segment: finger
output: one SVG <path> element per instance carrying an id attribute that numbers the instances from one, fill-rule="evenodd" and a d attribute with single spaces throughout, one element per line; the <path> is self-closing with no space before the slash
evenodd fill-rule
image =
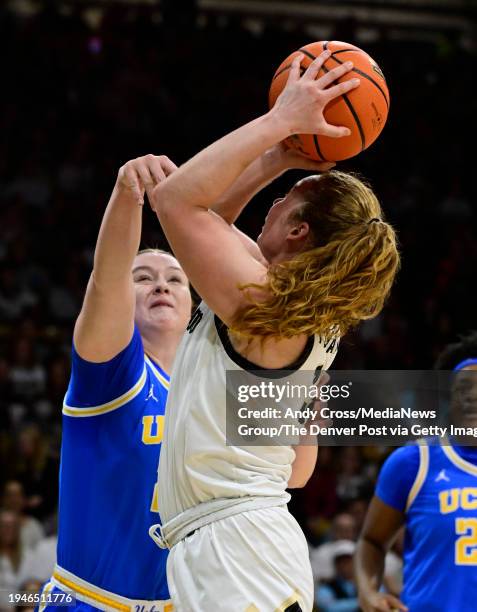
<path id="1" fill-rule="evenodd" d="M 167 156 L 160 156 L 159 158 L 162 168 L 163 171 L 166 177 L 176 170 L 177 170 L 177 167 L 175 163 L 170 160 Z"/>
<path id="2" fill-rule="evenodd" d="M 125 167 L 124 172 L 124 182 L 134 195 L 135 198 L 140 205 L 144 204 L 143 192 L 140 183 L 138 175 L 134 168 L 130 167 Z"/>
<path id="3" fill-rule="evenodd" d="M 344 126 L 336 126 L 326 123 L 325 123 L 320 126 L 318 134 L 334 138 L 340 138 L 345 136 L 349 136 L 351 133 L 350 129 Z"/>
<path id="4" fill-rule="evenodd" d="M 386 599 L 390 607 L 387 609 L 392 610 L 398 610 L 402 612 L 407 612 L 408 610 L 407 606 L 404 605 L 399 599 L 394 596 L 390 594 L 386 594 Z"/>
<path id="5" fill-rule="evenodd" d="M 319 162 L 305 157 L 297 153 L 290 154 L 291 161 L 294 165 L 292 166 L 297 169 L 318 171 L 319 172 L 325 172 L 337 165 L 333 162 Z"/>
<path id="6" fill-rule="evenodd" d="M 318 386 L 321 386 L 328 383 L 330 380 L 330 376 L 327 371 L 323 370 L 322 370 L 319 377 L 317 382 Z M 334 165 L 336 164 L 331 164 Z"/>
<path id="7" fill-rule="evenodd" d="M 336 163 L 332 162 L 316 162 L 315 167 L 318 171 L 322 172 L 326 172 L 330 170 L 336 166 Z"/>
<path id="8" fill-rule="evenodd" d="M 161 182 L 166 179 L 166 174 L 163 169 L 161 162 L 161 158 L 158 156 L 150 156 L 153 158 L 147 161 L 149 161 L 148 165 L 150 174 L 152 175 L 155 185 Z"/>
<path id="9" fill-rule="evenodd" d="M 146 190 L 149 185 L 154 185 L 154 180 L 149 166 L 145 163 L 142 162 L 136 165 L 136 169 L 140 179 L 142 185 Z"/>
<path id="10" fill-rule="evenodd" d="M 324 89 L 329 85 L 342 76 L 350 71 L 353 67 L 353 62 L 348 61 L 327 72 L 317 80 L 317 84 Z"/>
<path id="11" fill-rule="evenodd" d="M 297 55 L 296 55 L 291 64 L 288 77 L 287 84 L 292 82 L 296 82 L 300 77 L 300 67 L 301 61 L 304 56 L 301 52 Z"/>
<path id="12" fill-rule="evenodd" d="M 325 50 L 315 59 L 311 63 L 303 75 L 302 80 L 314 80 L 325 62 L 329 58 L 331 54 L 330 50 Z"/>
<path id="13" fill-rule="evenodd" d="M 326 97 L 329 101 L 344 94 L 360 85 L 360 79 L 354 78 L 338 84 L 328 88 L 322 92 Z"/>

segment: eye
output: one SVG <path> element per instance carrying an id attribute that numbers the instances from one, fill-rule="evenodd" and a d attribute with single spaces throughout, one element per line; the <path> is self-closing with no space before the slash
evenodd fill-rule
<path id="1" fill-rule="evenodd" d="M 182 279 L 179 277 L 178 276 L 174 276 L 169 279 L 169 282 L 173 282 L 182 283 Z"/>
<path id="2" fill-rule="evenodd" d="M 149 281 L 151 280 L 150 276 L 146 275 L 141 275 L 135 278 L 135 282 L 140 282 Z"/>

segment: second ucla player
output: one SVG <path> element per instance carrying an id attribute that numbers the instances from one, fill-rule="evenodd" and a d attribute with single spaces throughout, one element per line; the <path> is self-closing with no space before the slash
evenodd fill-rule
<path id="1" fill-rule="evenodd" d="M 390 455 L 380 473 L 374 497 L 370 505 L 356 556 L 356 567 L 361 607 L 364 612 L 399 610 L 414 612 L 470 612 L 476 610 L 477 592 L 477 447 L 467 445 L 469 440 L 449 439 L 445 445 L 431 440 L 400 448 Z M 451 402 L 450 420 L 455 425 L 467 428 L 477 426 L 477 332 L 446 348 L 438 361 L 439 369 L 455 370 L 456 375 Z M 386 551 L 403 523 L 405 527 L 404 562 L 404 587 L 400 600 L 390 594 L 379 592 Z"/>

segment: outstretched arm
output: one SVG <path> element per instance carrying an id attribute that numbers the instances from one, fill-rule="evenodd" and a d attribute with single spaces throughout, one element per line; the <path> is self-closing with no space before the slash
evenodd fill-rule
<path id="1" fill-rule="evenodd" d="M 166 156 L 156 157 L 147 156 L 149 162 L 147 166 L 143 163 L 144 157 L 129 161 L 119 171 L 116 183 L 102 221 L 96 245 L 93 271 L 89 280 L 82 308 L 75 325 L 74 336 L 75 348 L 80 356 L 88 361 L 97 362 L 108 361 L 126 347 L 132 337 L 134 322 L 135 296 L 132 275 L 132 265 L 140 244 L 142 220 L 142 208 L 145 188 L 157 184 L 166 178 L 176 167 Z"/>
<path id="2" fill-rule="evenodd" d="M 324 108 L 331 100 L 357 86 L 360 81 L 353 79 L 333 86 L 334 81 L 352 68 L 350 64 L 343 64 L 315 80 L 321 66 L 329 55 L 325 52 L 311 64 L 300 78 L 300 62 L 303 56 L 297 56 L 292 65 L 287 85 L 271 111 L 229 134 L 205 149 L 185 164 L 154 190 L 148 191 L 150 202 L 157 214 L 170 244 L 192 283 L 214 312 L 228 325 L 233 322 L 238 311 L 246 304 L 245 297 L 239 286 L 250 283 L 262 284 L 266 277 L 266 268 L 250 254 L 230 226 L 210 210 L 252 162 L 270 148 L 294 133 L 316 133 L 337 137 L 349 134 L 348 128 L 327 125 L 323 115 Z"/>

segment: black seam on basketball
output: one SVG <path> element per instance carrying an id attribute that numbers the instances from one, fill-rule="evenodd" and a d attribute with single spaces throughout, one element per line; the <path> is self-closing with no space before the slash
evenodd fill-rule
<path id="1" fill-rule="evenodd" d="M 354 48 L 344 49 L 340 49 L 332 52 L 332 56 L 346 52 L 358 52 L 368 55 L 365 51 L 362 50 L 355 47 Z"/>
<path id="2" fill-rule="evenodd" d="M 313 140 L 317 154 L 320 156 L 322 161 L 330 161 L 325 158 L 320 149 L 317 135 L 315 133 L 313 136 Z"/>
<path id="3" fill-rule="evenodd" d="M 274 76 L 272 80 L 273 81 L 274 80 L 280 75 L 287 70 L 291 68 L 291 63 L 283 68 L 277 73 Z M 300 66 L 300 76 L 302 76 L 306 69 L 305 67 Z"/>
<path id="4" fill-rule="evenodd" d="M 346 95 L 347 94 L 341 94 L 341 96 L 348 107 L 354 119 L 359 131 L 361 140 L 361 150 L 365 150 L 365 138 L 363 130 L 358 116 L 354 108 Z M 329 72 L 329 71 L 324 64 L 322 67 L 325 72 Z"/>
<path id="5" fill-rule="evenodd" d="M 389 102 L 386 95 L 384 91 L 378 83 L 370 76 L 368 74 L 357 68 L 353 67 L 351 71 L 356 73 L 365 78 L 375 85 L 384 97 L 387 108 L 389 109 Z M 333 54 L 329 57 L 337 63 L 343 65 L 341 64 L 345 63 L 338 59 Z"/>
<path id="6" fill-rule="evenodd" d="M 315 60 L 317 56 L 315 56 L 311 53 L 304 49 L 302 49 L 298 50 L 309 58 L 313 60 Z"/>
<path id="7" fill-rule="evenodd" d="M 342 94 L 342 97 L 348 107 L 354 118 L 360 134 L 361 140 L 361 150 L 365 150 L 365 138 L 362 126 L 358 116 L 354 108 L 348 98 L 346 94 Z"/>

